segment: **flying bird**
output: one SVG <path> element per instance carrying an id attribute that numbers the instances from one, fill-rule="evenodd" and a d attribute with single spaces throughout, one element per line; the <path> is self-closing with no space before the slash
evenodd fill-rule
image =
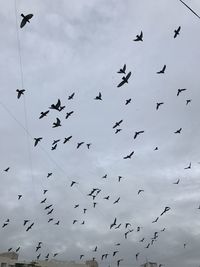
<path id="1" fill-rule="evenodd" d="M 164 102 L 159 102 L 157 103 L 156 104 L 156 110 L 158 110 L 160 106 L 164 104 Z"/>
<path id="2" fill-rule="evenodd" d="M 132 40 L 135 41 L 143 41 L 143 32 L 141 31 L 140 35 L 136 35 L 136 39 Z"/>
<path id="3" fill-rule="evenodd" d="M 179 26 L 177 30 L 176 28 L 174 31 L 174 38 L 175 38 L 179 35 L 181 28 L 181 26 Z"/>
<path id="4" fill-rule="evenodd" d="M 180 128 L 173 133 L 177 134 L 180 134 L 182 130 L 182 128 Z"/>
<path id="5" fill-rule="evenodd" d="M 22 195 L 18 195 L 18 199 L 19 201 L 22 197 Z"/>
<path id="6" fill-rule="evenodd" d="M 72 181 L 70 187 L 71 187 L 75 184 L 79 184 L 75 181 Z"/>
<path id="7" fill-rule="evenodd" d="M 40 202 L 41 204 L 46 202 L 47 198 L 45 198 Z"/>
<path id="8" fill-rule="evenodd" d="M 40 119 L 41 119 L 46 116 L 47 116 L 47 115 L 49 112 L 49 110 L 48 110 L 44 112 L 39 113 L 41 114 L 39 118 Z"/>
<path id="9" fill-rule="evenodd" d="M 115 218 L 113 223 L 110 225 L 110 229 L 116 225 L 117 218 Z"/>
<path id="10" fill-rule="evenodd" d="M 27 227 L 26 231 L 28 231 L 33 227 L 34 223 L 31 224 L 31 225 Z"/>
<path id="11" fill-rule="evenodd" d="M 127 105 L 131 102 L 131 98 L 129 99 L 127 99 L 125 105 Z"/>
<path id="12" fill-rule="evenodd" d="M 145 191 L 141 189 L 138 191 L 138 195 L 142 192 L 143 192 Z"/>
<path id="13" fill-rule="evenodd" d="M 31 220 L 24 220 L 23 226 L 24 226 Z"/>
<path id="14" fill-rule="evenodd" d="M 118 200 L 116 200 L 112 203 L 115 204 L 119 202 L 120 198 L 119 196 L 117 199 Z"/>
<path id="15" fill-rule="evenodd" d="M 138 135 L 144 133 L 143 129 L 142 131 L 136 131 L 134 137 L 134 139 L 136 139 Z"/>
<path id="16" fill-rule="evenodd" d="M 55 150 L 57 148 L 57 144 L 54 144 L 56 145 L 52 146 L 51 150 Z"/>
<path id="17" fill-rule="evenodd" d="M 74 99 L 73 98 L 75 94 L 76 93 L 72 93 L 68 98 L 68 100 Z"/>
<path id="18" fill-rule="evenodd" d="M 158 221 L 159 217 L 158 217 L 153 221 L 152 222 L 152 223 L 156 223 Z"/>
<path id="19" fill-rule="evenodd" d="M 121 73 L 119 74 L 123 73 L 121 74 L 126 74 L 125 70 L 126 72 L 126 64 L 124 64 L 123 68 L 119 68 L 121 69 L 116 73 Z"/>
<path id="20" fill-rule="evenodd" d="M 52 173 L 48 173 L 47 176 L 48 179 L 51 175 L 52 177 Z"/>
<path id="21" fill-rule="evenodd" d="M 178 97 L 180 93 L 186 90 L 188 90 L 184 88 L 182 89 L 178 89 L 177 94 Z"/>
<path id="22" fill-rule="evenodd" d="M 186 101 L 186 105 L 188 105 L 192 100 L 191 99 L 187 99 Z"/>
<path id="23" fill-rule="evenodd" d="M 133 151 L 128 155 L 123 158 L 126 159 L 131 159 L 131 158 L 134 153 L 134 151 Z"/>
<path id="24" fill-rule="evenodd" d="M 77 149 L 82 145 L 85 143 L 83 142 L 81 142 L 77 144 Z"/>
<path id="25" fill-rule="evenodd" d="M 30 23 L 30 20 L 33 16 L 33 14 L 29 14 L 27 15 L 21 14 L 22 18 L 23 18 L 20 25 L 20 28 L 23 28 L 26 24 L 27 22 Z"/>
<path id="26" fill-rule="evenodd" d="M 44 138 L 40 137 L 37 137 L 39 138 L 34 138 L 35 142 L 34 143 L 34 147 L 38 145 L 37 144 Z"/>
<path id="27" fill-rule="evenodd" d="M 165 64 L 161 70 L 156 73 L 158 74 L 164 74 L 166 69 L 166 65 Z"/>
<path id="28" fill-rule="evenodd" d="M 59 142 L 61 140 L 59 139 L 55 140 L 53 140 L 52 146 L 53 146 Z"/>
<path id="29" fill-rule="evenodd" d="M 61 126 L 61 122 L 59 118 L 56 118 L 56 122 L 54 122 L 52 128 L 55 128 Z"/>
<path id="30" fill-rule="evenodd" d="M 116 122 L 114 126 L 113 125 L 113 129 L 120 126 L 120 125 L 123 121 L 124 120 L 119 120 L 121 121 Z"/>
<path id="31" fill-rule="evenodd" d="M 116 134 L 122 130 L 123 129 L 118 129 L 120 128 L 116 129 L 115 134 Z"/>
<path id="32" fill-rule="evenodd" d="M 159 215 L 161 216 L 172 208 L 168 207 L 165 207 L 164 211 Z"/>
<path id="33" fill-rule="evenodd" d="M 183 169 L 191 169 L 191 161 L 188 166 Z"/>
<path id="34" fill-rule="evenodd" d="M 116 86 L 119 87 L 120 87 L 126 83 L 128 83 L 128 81 L 131 75 L 131 73 L 130 71 L 127 75 L 122 77 L 122 81 Z"/>
<path id="35" fill-rule="evenodd" d="M 17 95 L 18 100 L 21 96 L 22 95 L 24 95 L 25 89 L 21 89 L 21 90 L 17 89 L 17 91 L 16 89 Z"/>
<path id="36" fill-rule="evenodd" d="M 91 143 L 88 143 L 86 144 L 88 149 L 90 149 Z"/>
<path id="37" fill-rule="evenodd" d="M 136 262 L 138 259 L 138 257 L 140 253 L 137 253 L 136 256 Z"/>
<path id="38" fill-rule="evenodd" d="M 67 112 L 66 115 L 65 119 L 69 119 L 67 118 L 69 117 L 75 112 L 73 111 L 69 112 Z"/>
<path id="39" fill-rule="evenodd" d="M 64 144 L 69 141 L 72 137 L 73 136 L 68 136 L 70 137 L 66 137 L 64 140 L 63 144 Z"/>
<path id="40" fill-rule="evenodd" d="M 180 180 L 179 178 L 177 181 L 172 184 L 179 184 Z"/>
<path id="41" fill-rule="evenodd" d="M 93 99 L 97 100 L 102 100 L 102 95 L 100 91 L 99 93 L 100 94 Z"/>
<path id="42" fill-rule="evenodd" d="M 46 214 L 48 215 L 52 213 L 54 209 L 52 209 Z"/>
<path id="43" fill-rule="evenodd" d="M 7 168 L 3 170 L 6 172 L 8 172 L 10 168 L 11 167 L 7 167 Z"/>

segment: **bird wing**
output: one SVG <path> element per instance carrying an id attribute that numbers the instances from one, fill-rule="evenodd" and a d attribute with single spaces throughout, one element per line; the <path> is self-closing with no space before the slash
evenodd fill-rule
<path id="1" fill-rule="evenodd" d="M 28 20 L 32 18 L 33 16 L 33 14 L 29 14 L 26 16 L 26 20 L 27 18 Z"/>
<path id="2" fill-rule="evenodd" d="M 129 72 L 126 77 L 126 81 L 127 80 L 130 78 L 131 74 L 131 72 Z"/>
<path id="3" fill-rule="evenodd" d="M 143 36 L 143 32 L 141 31 L 140 37 L 142 40 Z"/>
<path id="4" fill-rule="evenodd" d="M 125 82 L 124 80 L 120 82 L 117 86 L 117 87 L 121 87 Z"/>
<path id="5" fill-rule="evenodd" d="M 25 18 L 23 18 L 20 25 L 20 28 L 23 28 L 25 26 L 26 22 L 27 22 Z"/>

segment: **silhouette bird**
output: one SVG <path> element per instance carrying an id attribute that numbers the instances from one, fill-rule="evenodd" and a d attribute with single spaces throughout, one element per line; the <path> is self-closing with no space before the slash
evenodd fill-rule
<path id="1" fill-rule="evenodd" d="M 142 131 L 135 132 L 134 139 L 136 139 L 138 135 L 144 133 L 143 129 Z"/>
<path id="2" fill-rule="evenodd" d="M 128 155 L 123 158 L 126 159 L 131 159 L 131 158 L 134 153 L 134 151 L 133 151 Z"/>
<path id="3" fill-rule="evenodd" d="M 140 253 L 137 253 L 136 256 L 136 262 L 138 259 L 138 257 Z"/>
<path id="4" fill-rule="evenodd" d="M 121 225 L 121 222 L 119 225 L 115 227 L 115 229 L 119 229 Z"/>
<path id="5" fill-rule="evenodd" d="M 186 247 L 186 243 L 184 243 L 184 249 Z"/>
<path id="6" fill-rule="evenodd" d="M 48 173 L 47 176 L 48 179 L 51 175 L 52 177 L 52 173 Z"/>
<path id="7" fill-rule="evenodd" d="M 41 248 L 40 244 L 38 244 L 38 246 L 36 248 L 36 252 Z"/>
<path id="8" fill-rule="evenodd" d="M 118 200 L 116 200 L 112 203 L 115 204 L 119 202 L 120 198 L 119 196 L 117 199 Z"/>
<path id="9" fill-rule="evenodd" d="M 55 257 L 59 254 L 57 253 L 55 253 L 54 252 L 53 257 Z"/>
<path id="10" fill-rule="evenodd" d="M 127 105 L 131 102 L 131 98 L 129 99 L 127 99 L 125 105 Z"/>
<path id="11" fill-rule="evenodd" d="M 34 143 L 34 147 L 38 145 L 37 144 L 44 138 L 40 137 L 38 138 L 34 138 L 35 142 Z"/>
<path id="12" fill-rule="evenodd" d="M 59 225 L 60 221 L 58 220 L 55 224 L 55 225 Z"/>
<path id="13" fill-rule="evenodd" d="M 49 112 L 49 110 L 48 110 L 44 112 L 39 113 L 41 114 L 39 118 L 40 119 L 41 119 L 46 116 L 47 116 L 47 115 Z"/>
<path id="14" fill-rule="evenodd" d="M 158 221 L 159 217 L 158 217 L 153 221 L 152 222 L 152 223 L 156 223 Z"/>
<path id="15" fill-rule="evenodd" d="M 59 142 L 61 140 L 59 139 L 55 140 L 53 140 L 52 146 L 53 146 Z"/>
<path id="16" fill-rule="evenodd" d="M 80 207 L 79 206 L 79 204 L 77 204 L 73 207 L 76 208 Z"/>
<path id="17" fill-rule="evenodd" d="M 28 231 L 33 227 L 34 223 L 31 224 L 31 225 L 27 227 L 26 231 Z"/>
<path id="18" fill-rule="evenodd" d="M 111 196 L 107 196 L 107 197 L 102 198 L 108 200 L 109 200 L 109 197 Z"/>
<path id="19" fill-rule="evenodd" d="M 52 209 L 46 214 L 48 215 L 52 213 L 54 209 Z"/>
<path id="20" fill-rule="evenodd" d="M 30 23 L 30 20 L 33 16 L 33 14 L 29 14 L 27 15 L 21 14 L 22 18 L 23 18 L 20 25 L 20 28 L 23 28 L 26 24 L 27 22 Z"/>
<path id="21" fill-rule="evenodd" d="M 76 181 L 72 181 L 70 186 L 71 188 L 74 184 L 78 184 L 77 183 Z"/>
<path id="22" fill-rule="evenodd" d="M 136 39 L 132 40 L 135 41 L 143 41 L 143 32 L 141 31 L 140 35 L 136 35 Z"/>
<path id="23" fill-rule="evenodd" d="M 22 197 L 22 195 L 18 195 L 18 199 L 19 201 Z"/>
<path id="24" fill-rule="evenodd" d="M 188 166 L 183 169 L 191 169 L 191 161 Z"/>
<path id="25" fill-rule="evenodd" d="M 129 225 L 130 226 L 132 225 L 130 223 L 126 223 L 125 226 L 126 229 Z"/>
<path id="26" fill-rule="evenodd" d="M 102 177 L 103 179 L 107 178 L 107 174 L 106 174 Z"/>
<path id="27" fill-rule="evenodd" d="M 174 31 L 174 38 L 175 38 L 179 35 L 181 28 L 181 26 L 179 26 L 177 30 L 176 28 Z"/>
<path id="28" fill-rule="evenodd" d="M 31 220 L 24 220 L 23 226 L 24 226 Z"/>
<path id="29" fill-rule="evenodd" d="M 75 94 L 76 93 L 72 93 L 69 97 L 68 95 L 68 100 L 74 99 L 73 98 Z"/>
<path id="30" fill-rule="evenodd" d="M 126 83 L 128 83 L 128 81 L 131 75 L 131 73 L 130 71 L 127 75 L 122 77 L 122 81 L 117 85 L 117 87 L 121 87 L 122 86 Z"/>
<path id="31" fill-rule="evenodd" d="M 60 99 L 59 98 L 56 104 L 50 104 L 52 105 L 48 108 L 50 109 L 54 109 L 58 111 L 60 111 L 61 103 Z"/>
<path id="32" fill-rule="evenodd" d="M 116 134 L 122 130 L 123 129 L 116 129 L 115 134 Z"/>
<path id="33" fill-rule="evenodd" d="M 99 93 L 100 94 L 93 99 L 97 100 L 102 100 L 102 95 L 100 91 Z"/>
<path id="34" fill-rule="evenodd" d="M 73 136 L 68 136 L 70 137 L 66 137 L 64 140 L 63 144 L 64 144 L 69 141 L 72 137 Z"/>
<path id="35" fill-rule="evenodd" d="M 20 249 L 20 248 L 19 246 L 16 250 L 17 253 Z"/>
<path id="36" fill-rule="evenodd" d="M 77 221 L 78 220 L 73 220 L 73 224 L 75 224 Z"/>
<path id="37" fill-rule="evenodd" d="M 122 176 L 118 176 L 118 182 L 120 182 L 123 177 Z"/>
<path id="38" fill-rule="evenodd" d="M 37 254 L 37 259 L 38 261 L 41 255 L 40 253 L 38 256 Z"/>
<path id="39" fill-rule="evenodd" d="M 80 254 L 80 259 L 81 261 L 82 257 L 84 257 L 83 253 L 81 256 Z"/>
<path id="40" fill-rule="evenodd" d="M 81 142 L 77 144 L 77 149 L 82 145 L 85 143 L 83 142 Z"/>
<path id="41" fill-rule="evenodd" d="M 11 248 L 9 248 L 8 251 L 9 252 L 13 249 Z"/>
<path id="42" fill-rule="evenodd" d="M 93 208 L 95 208 L 97 203 L 98 202 L 93 202 Z"/>
<path id="43" fill-rule="evenodd" d="M 138 191 L 138 195 L 142 192 L 143 192 L 145 191 L 141 189 Z"/>
<path id="44" fill-rule="evenodd" d="M 43 190 L 43 194 L 45 194 L 49 191 L 46 189 L 45 189 Z"/>
<path id="45" fill-rule="evenodd" d="M 69 117 L 75 112 L 73 111 L 69 112 L 67 112 L 66 115 L 65 119 L 69 119 L 67 118 Z"/>
<path id="46" fill-rule="evenodd" d="M 126 64 L 124 64 L 123 68 L 122 68 L 116 73 L 121 73 L 119 74 L 123 73 L 121 74 L 126 74 L 125 70 L 126 72 Z"/>
<path id="47" fill-rule="evenodd" d="M 96 246 L 93 251 L 94 252 L 98 251 L 97 250 L 97 246 Z"/>
<path id="48" fill-rule="evenodd" d="M 46 202 L 47 198 L 45 198 L 40 202 L 41 204 Z"/>
<path id="49" fill-rule="evenodd" d="M 189 99 L 187 100 L 186 101 L 186 105 L 187 105 L 193 100 Z"/>
<path id="50" fill-rule="evenodd" d="M 87 143 L 89 144 L 86 144 L 88 149 L 90 149 L 91 143 Z"/>
<path id="51" fill-rule="evenodd" d="M 166 65 L 164 65 L 162 69 L 163 70 L 158 71 L 157 74 L 164 74 L 166 69 Z"/>
<path id="52" fill-rule="evenodd" d="M 160 102 L 156 104 L 156 110 L 158 110 L 160 106 L 164 104 L 164 102 Z"/>
<path id="53" fill-rule="evenodd" d="M 18 100 L 21 96 L 22 95 L 24 95 L 25 89 L 21 89 L 21 90 L 17 89 L 17 91 L 16 89 L 17 95 Z"/>
<path id="54" fill-rule="evenodd" d="M 59 118 L 56 118 L 56 122 L 54 122 L 52 128 L 55 128 L 61 126 L 61 122 Z"/>
<path id="55" fill-rule="evenodd" d="M 51 150 L 55 150 L 57 148 L 57 144 L 54 144 L 56 145 L 52 146 Z"/>
<path id="56" fill-rule="evenodd" d="M 116 122 L 114 126 L 113 125 L 113 129 L 120 126 L 120 125 L 123 121 L 124 120 L 119 120 L 121 121 Z"/>
<path id="57" fill-rule="evenodd" d="M 148 245 L 144 248 L 149 248 L 150 244 L 149 242 Z"/>
<path id="58" fill-rule="evenodd" d="M 113 223 L 110 225 L 110 229 L 116 225 L 117 218 L 115 218 Z"/>
<path id="59" fill-rule="evenodd" d="M 158 150 L 158 147 L 155 147 L 154 151 Z"/>
<path id="60" fill-rule="evenodd" d="M 178 97 L 180 93 L 188 89 L 183 88 L 185 89 L 178 89 L 177 94 Z"/>
<path id="61" fill-rule="evenodd" d="M 48 223 L 54 220 L 53 219 L 53 218 L 49 218 Z"/>
<path id="62" fill-rule="evenodd" d="M 143 242 L 145 239 L 146 238 L 142 238 L 139 242 Z"/>
<path id="63" fill-rule="evenodd" d="M 172 184 L 179 184 L 180 180 L 179 178 L 177 181 Z"/>
<path id="64" fill-rule="evenodd" d="M 120 251 L 114 251 L 113 254 L 113 258 L 118 252 Z"/>
<path id="65" fill-rule="evenodd" d="M 119 267 L 121 261 L 123 261 L 123 259 L 119 259 L 118 261 L 117 259 L 117 267 Z"/>
<path id="66" fill-rule="evenodd" d="M 177 134 L 180 134 L 182 130 L 182 128 L 179 128 L 178 130 L 173 133 Z"/>
<path id="67" fill-rule="evenodd" d="M 7 168 L 3 170 L 6 172 L 8 172 L 10 168 L 11 167 L 7 167 Z"/>
<path id="68" fill-rule="evenodd" d="M 47 206 L 46 205 L 45 210 L 46 210 L 52 207 L 54 205 L 52 204 L 51 204 Z"/>
<path id="69" fill-rule="evenodd" d="M 4 223 L 2 227 L 3 228 L 7 226 L 8 224 L 9 223 Z"/>
<path id="70" fill-rule="evenodd" d="M 172 208 L 168 207 L 165 207 L 164 211 L 159 215 L 161 216 Z"/>

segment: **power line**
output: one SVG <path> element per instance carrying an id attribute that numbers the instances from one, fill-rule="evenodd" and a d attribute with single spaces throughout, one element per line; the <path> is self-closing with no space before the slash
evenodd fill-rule
<path id="1" fill-rule="evenodd" d="M 181 0 L 179 0 L 182 4 L 186 6 L 192 13 L 200 19 L 200 16 L 191 8 L 184 2 Z"/>

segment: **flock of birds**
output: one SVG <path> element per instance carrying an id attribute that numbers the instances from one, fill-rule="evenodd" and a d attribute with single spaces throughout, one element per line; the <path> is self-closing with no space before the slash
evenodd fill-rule
<path id="1" fill-rule="evenodd" d="M 52 223 L 56 226 L 59 226 L 62 220 L 53 216 L 55 209 L 53 205 L 48 203 L 48 189 L 44 189 L 43 192 L 40 203 L 47 215 L 47 223 Z M 124 239 L 126 240 L 133 231 L 140 232 L 142 231 L 142 226 L 136 226 L 135 230 L 132 226 L 132 222 L 122 223 L 116 216 L 107 228 L 111 230 L 123 229 Z M 120 263 L 124 261 L 124 258 L 118 256 L 120 253 L 120 242 L 113 245 L 113 251 L 109 253 L 106 252 L 99 256 L 102 261 L 114 258 L 117 266 L 119 267 Z M 39 119 L 44 119 L 53 110 L 58 113 L 62 112 L 65 108 L 60 99 L 58 99 L 46 110 L 40 112 Z M 145 243 L 144 248 L 148 249 L 151 246 L 157 241 L 159 237 L 166 229 L 165 227 L 154 232 L 150 239 L 143 237 L 138 241 L 141 243 Z M 131 71 L 127 71 L 126 63 L 116 72 L 122 76 L 122 77 L 117 86 L 118 88 L 126 85 L 131 78 Z M 101 188 L 91 188 L 86 197 L 91 198 L 93 208 L 96 208 L 98 203 L 97 198 L 103 193 Z M 71 141 L 72 135 L 63 138 L 63 140 L 59 139 L 53 140 L 51 150 L 56 150 L 59 143 L 65 144 Z M 35 222 L 28 219 L 24 219 L 22 224 L 26 232 L 30 231 L 35 226 Z M 21 14 L 22 18 L 20 26 L 22 29 L 30 21 L 34 14 L 29 14 L 27 15 Z M 43 241 L 39 241 L 35 246 L 36 259 L 39 260 L 42 254 L 41 251 L 43 245 Z M 167 205 L 151 223 L 156 224 L 160 218 L 168 213 L 171 209 Z M 115 123 L 112 127 L 116 135 L 122 130 L 121 126 L 124 121 L 121 119 Z M 62 122 L 58 114 L 52 124 L 52 128 L 62 127 Z M 78 149 L 84 145 L 90 150 L 92 143 L 82 141 L 77 143 L 76 148 Z M 43 137 L 40 136 L 33 139 L 33 146 L 36 147 L 42 143 Z M 143 42 L 143 31 L 140 32 L 133 41 L 136 42 Z M 20 99 L 25 93 L 25 89 L 17 89 L 17 99 Z M 84 225 L 85 223 L 85 218 L 81 221 L 75 218 L 70 223 Z M 134 135 L 134 140 L 146 132 L 143 130 L 137 130 Z M 134 154 L 134 150 L 128 154 L 123 156 L 123 160 L 130 160 Z M 165 74 L 166 69 L 166 65 L 156 72 L 159 76 Z M 2 228 L 7 228 L 11 222 L 9 218 L 2 223 Z M 176 38 L 180 34 L 181 26 L 179 26 L 174 32 L 173 38 Z M 69 188 L 74 188 L 74 186 L 79 186 L 78 181 L 72 180 L 69 185 Z M 58 253 L 49 253 L 43 257 L 48 261 L 51 254 L 54 259 L 58 254 Z M 92 251 L 94 253 L 93 260 L 97 259 L 98 245 L 96 245 Z M 155 106 L 155 110 L 159 110 L 164 103 L 165 102 L 158 102 Z M 70 111 L 66 113 L 65 119 L 69 119 L 73 115 L 74 111 Z M 177 97 L 181 94 L 186 91 L 186 88 L 181 88 L 177 90 Z M 100 91 L 99 94 L 93 99 L 97 101 L 102 101 L 102 94 Z M 21 248 L 20 246 L 17 248 L 10 247 L 7 251 L 14 251 L 19 252 Z M 68 96 L 68 101 L 73 100 L 75 96 L 75 92 L 74 92 Z M 134 255 L 137 262 L 142 252 L 139 251 Z M 174 134 L 181 134 L 183 128 L 179 128 L 174 131 Z M 113 205 L 119 204 L 120 200 L 120 196 L 113 201 Z M 87 214 L 88 209 L 85 207 L 81 209 L 81 214 Z M 111 197 L 110 195 L 102 196 L 105 201 L 109 201 Z M 23 198 L 23 194 L 18 194 L 17 199 L 19 202 Z M 129 105 L 133 99 L 130 98 L 126 100 L 125 105 Z M 74 204 L 74 209 L 80 209 L 80 203 Z M 139 195 L 144 193 L 144 189 L 139 189 L 137 193 Z M 186 99 L 186 105 L 190 104 L 193 99 Z M 50 178 L 54 174 L 51 172 L 47 173 L 47 178 Z M 11 167 L 4 168 L 4 172 L 9 172 Z M 120 183 L 124 177 L 118 176 L 118 182 Z M 80 260 L 85 259 L 85 254 L 79 256 Z M 191 169 L 191 161 L 188 166 L 184 169 Z M 173 184 L 178 185 L 180 181 L 180 178 Z M 101 179 L 107 179 L 107 173 Z M 184 243 L 182 247 L 186 248 L 186 243 Z M 154 150 L 159 150 L 156 146 Z M 162 263 L 158 267 L 164 266 Z M 199 205 L 198 209 L 200 209 Z"/>

